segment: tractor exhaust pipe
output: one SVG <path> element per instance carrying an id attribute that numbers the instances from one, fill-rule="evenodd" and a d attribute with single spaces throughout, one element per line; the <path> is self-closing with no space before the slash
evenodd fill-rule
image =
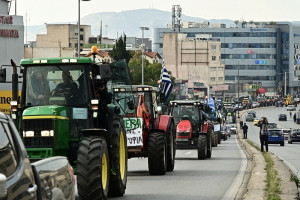
<path id="1" fill-rule="evenodd" d="M 11 60 L 11 64 L 13 68 L 12 79 L 12 101 L 17 101 L 18 99 L 18 80 L 17 67 L 14 61 L 11 58 L 10 62 Z"/>

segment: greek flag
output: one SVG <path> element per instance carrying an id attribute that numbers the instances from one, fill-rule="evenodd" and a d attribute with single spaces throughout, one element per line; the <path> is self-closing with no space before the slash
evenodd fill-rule
<path id="1" fill-rule="evenodd" d="M 212 108 L 212 112 L 215 112 L 215 108 L 214 101 L 212 97 L 210 97 L 210 99 L 208 101 L 208 105 Z"/>
<path id="2" fill-rule="evenodd" d="M 160 83 L 159 87 L 161 90 L 161 91 L 165 96 L 166 101 L 168 98 L 170 93 L 171 93 L 173 86 L 173 84 L 167 71 L 164 65 L 164 64 L 163 62 L 160 78 Z"/>

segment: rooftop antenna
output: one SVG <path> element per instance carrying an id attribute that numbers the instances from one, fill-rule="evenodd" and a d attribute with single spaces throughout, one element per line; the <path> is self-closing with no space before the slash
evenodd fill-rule
<path id="1" fill-rule="evenodd" d="M 180 5 L 173 5 L 172 8 L 172 31 L 175 32 L 178 27 L 178 32 L 180 32 L 181 24 L 181 17 L 182 9 Z"/>

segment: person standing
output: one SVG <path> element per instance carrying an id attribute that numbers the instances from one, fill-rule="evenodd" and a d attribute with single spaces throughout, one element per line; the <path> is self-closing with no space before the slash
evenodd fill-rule
<path id="1" fill-rule="evenodd" d="M 245 122 L 244 125 L 242 127 L 243 131 L 243 135 L 244 135 L 243 139 L 247 139 L 247 135 L 248 127 Z"/>
<path id="2" fill-rule="evenodd" d="M 261 148 L 261 152 L 265 151 L 264 150 L 264 146 L 265 144 L 266 152 L 268 152 L 268 121 L 266 117 L 264 117 L 263 116 L 262 121 L 259 126 L 260 126 L 260 138 Z"/>
<path id="3" fill-rule="evenodd" d="M 242 130 L 243 125 L 243 121 L 241 119 L 240 124 L 240 129 Z"/>

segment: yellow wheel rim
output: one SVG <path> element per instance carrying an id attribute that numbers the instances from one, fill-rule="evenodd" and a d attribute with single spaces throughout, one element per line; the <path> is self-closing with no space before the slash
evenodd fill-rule
<path id="1" fill-rule="evenodd" d="M 107 185 L 107 180 L 108 176 L 107 172 L 108 168 L 107 163 L 107 159 L 105 154 L 103 154 L 102 159 L 102 184 L 103 190 L 105 190 Z"/>
<path id="2" fill-rule="evenodd" d="M 120 170 L 121 178 L 123 181 L 125 174 L 126 166 L 125 166 L 126 164 L 125 147 L 124 134 L 122 130 L 120 133 L 120 145 L 119 152 L 120 162 L 119 160 L 120 164 Z"/>

